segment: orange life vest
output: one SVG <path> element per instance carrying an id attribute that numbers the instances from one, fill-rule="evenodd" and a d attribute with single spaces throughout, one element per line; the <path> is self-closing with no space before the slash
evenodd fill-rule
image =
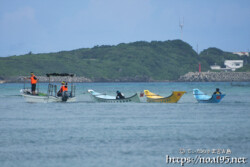
<path id="1" fill-rule="evenodd" d="M 68 91 L 68 87 L 64 85 L 62 87 L 61 85 L 60 92 Z"/>
<path id="2" fill-rule="evenodd" d="M 35 79 L 35 76 L 31 76 L 33 77 L 30 77 L 31 81 L 31 84 L 36 84 L 37 83 L 37 79 Z"/>

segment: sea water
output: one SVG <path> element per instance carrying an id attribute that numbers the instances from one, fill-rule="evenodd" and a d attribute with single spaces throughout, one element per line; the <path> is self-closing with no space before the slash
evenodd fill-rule
<path id="1" fill-rule="evenodd" d="M 0 167 L 26 167 L 30 166 L 39 167 L 79 167 L 148 167 L 181 166 L 181 163 L 167 162 L 167 156 L 173 157 L 188 158 L 204 157 L 208 158 L 221 157 L 241 157 L 250 158 L 250 90 L 249 83 L 236 86 L 233 86 L 229 83 L 157 83 L 82 83 L 76 84 L 76 89 L 77 102 L 71 103 L 27 103 L 23 97 L 19 95 L 19 91 L 23 88 L 23 84 L 0 84 Z M 128 96 L 146 89 L 163 96 L 169 96 L 172 91 L 187 91 L 179 102 L 174 104 L 154 103 L 94 103 L 87 93 L 88 89 L 112 95 L 118 90 Z M 208 94 L 212 94 L 216 88 L 220 88 L 221 92 L 227 94 L 220 104 L 198 104 L 192 94 L 192 88 L 198 88 Z M 246 163 L 237 164 L 195 163 L 184 164 L 184 166 L 219 166 L 240 166 L 244 167 L 249 166 L 249 158 Z M 46 93 L 47 89 L 47 83 L 39 84 L 39 90 Z"/>

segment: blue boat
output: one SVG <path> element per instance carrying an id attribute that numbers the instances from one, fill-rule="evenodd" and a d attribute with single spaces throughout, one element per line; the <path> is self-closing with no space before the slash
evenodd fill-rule
<path id="1" fill-rule="evenodd" d="M 214 94 L 210 96 L 211 95 L 207 95 L 198 89 L 193 89 L 193 94 L 196 100 L 200 103 L 218 103 L 224 98 L 225 94 Z"/>

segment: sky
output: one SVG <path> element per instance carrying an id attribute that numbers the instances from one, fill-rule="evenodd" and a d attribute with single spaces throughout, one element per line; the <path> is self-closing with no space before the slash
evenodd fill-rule
<path id="1" fill-rule="evenodd" d="M 45 53 L 93 47 L 97 45 L 116 45 L 120 43 L 126 43 L 138 41 L 162 41 L 180 39 L 190 44 L 195 50 L 199 52 L 210 47 L 216 47 L 226 51 L 234 52 L 237 51 L 250 51 L 250 0 L 0 0 L 0 57 L 25 54 L 29 52 L 36 53 Z M 183 33 L 181 36 L 180 22 L 183 23 Z"/>

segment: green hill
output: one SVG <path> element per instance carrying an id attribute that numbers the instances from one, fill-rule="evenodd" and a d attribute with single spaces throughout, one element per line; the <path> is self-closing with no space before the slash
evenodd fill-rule
<path id="1" fill-rule="evenodd" d="M 104 46 L 96 46 L 92 48 L 86 48 L 69 51 L 63 51 L 55 53 L 50 53 L 34 54 L 30 53 L 25 55 L 0 58 L 0 76 L 6 77 L 7 76 L 12 76 L 27 75 L 32 71 L 34 71 L 36 75 L 45 75 L 46 73 L 57 72 L 75 73 L 79 76 L 83 76 L 95 80 L 112 80 L 126 78 L 150 78 L 154 80 L 174 80 L 179 78 L 179 76 L 191 71 L 198 71 L 198 63 L 201 62 L 203 71 L 209 70 L 209 65 L 216 63 L 220 65 L 224 62 L 223 59 L 239 59 L 239 56 L 233 55 L 231 53 L 227 53 L 215 48 L 210 48 L 204 51 L 199 55 L 194 51 L 190 45 L 180 40 L 163 41 L 158 41 L 146 42 L 142 41 L 125 44 L 125 42 L 115 46 L 102 45 Z"/>

